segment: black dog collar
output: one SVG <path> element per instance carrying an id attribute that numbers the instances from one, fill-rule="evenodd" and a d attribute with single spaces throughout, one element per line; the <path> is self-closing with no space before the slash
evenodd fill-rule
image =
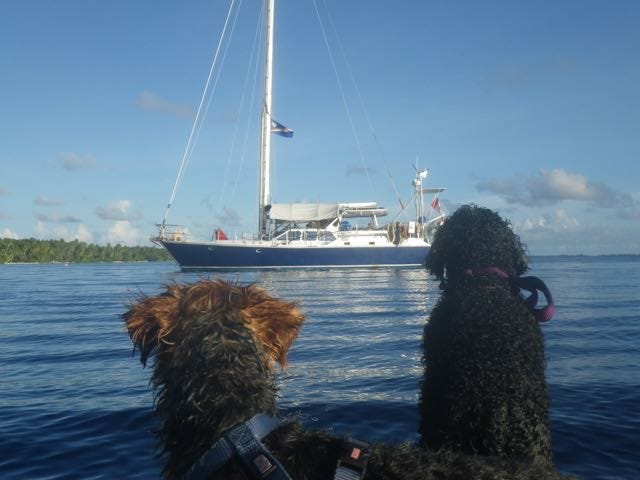
<path id="1" fill-rule="evenodd" d="M 522 289 L 529 292 L 530 296 L 524 299 L 524 303 L 534 316 L 537 321 L 541 323 L 549 321 L 553 316 L 555 312 L 555 307 L 551 293 L 543 281 L 536 277 L 532 276 L 523 277 L 517 276 L 510 276 L 502 270 L 496 267 L 488 267 L 476 270 L 468 269 L 464 270 L 465 274 L 471 276 L 484 273 L 493 274 L 509 281 L 516 292 L 520 293 Z M 542 292 L 547 302 L 547 306 L 540 308 L 536 307 L 538 299 L 538 289 Z"/>

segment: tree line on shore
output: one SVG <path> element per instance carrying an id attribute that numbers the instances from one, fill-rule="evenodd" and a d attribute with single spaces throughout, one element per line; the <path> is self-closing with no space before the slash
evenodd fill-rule
<path id="1" fill-rule="evenodd" d="M 20 239 L 0 238 L 0 263 L 50 263 L 54 262 L 67 263 L 81 263 L 127 261 L 163 261 L 170 260 L 170 256 L 163 248 L 155 247 L 135 246 L 131 247 L 118 244 L 114 245 L 109 244 L 102 246 L 94 244 L 90 244 L 76 240 L 70 241 L 58 240 Z"/>

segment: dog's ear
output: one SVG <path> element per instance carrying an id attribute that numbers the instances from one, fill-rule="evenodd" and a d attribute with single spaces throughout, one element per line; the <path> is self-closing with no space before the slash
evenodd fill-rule
<path id="1" fill-rule="evenodd" d="M 201 280 L 193 284 L 181 286 L 171 284 L 163 294 L 152 297 L 143 297 L 122 315 L 135 348 L 139 349 L 142 363 L 146 365 L 147 359 L 158 351 L 169 352 L 173 346 L 177 328 L 185 320 L 207 312 L 235 311 L 240 313 L 246 324 L 255 334 L 267 356 L 267 363 L 270 369 L 276 362 L 285 368 L 287 359 L 287 352 L 298 334 L 304 318 L 296 303 L 283 301 L 270 296 L 265 290 L 254 285 L 240 286 L 219 280 Z"/>
<path id="2" fill-rule="evenodd" d="M 244 290 L 248 300 L 246 308 L 242 309 L 242 314 L 248 324 L 260 341 L 264 350 L 269 357 L 270 367 L 277 362 L 282 368 L 286 367 L 289 348 L 297 337 L 304 320 L 304 316 L 295 302 L 288 302 L 271 297 L 263 290 L 254 286 L 248 286 Z"/>
<path id="3" fill-rule="evenodd" d="M 445 278 L 445 270 L 448 258 L 448 247 L 453 239 L 450 231 L 453 225 L 448 219 L 439 227 L 437 231 L 429 252 L 426 263 L 426 267 L 430 274 L 434 275 L 440 282 L 443 282 Z"/>
<path id="4" fill-rule="evenodd" d="M 522 242 L 519 236 L 514 232 L 512 232 L 513 236 L 512 249 L 512 260 L 516 276 L 517 275 L 521 275 L 528 270 L 528 260 L 527 249 L 526 245 Z"/>
<path id="5" fill-rule="evenodd" d="M 177 285 L 169 285 L 164 293 L 157 296 L 149 297 L 143 296 L 124 313 L 122 317 L 135 348 L 140 351 L 141 361 L 145 366 L 149 356 L 154 354 L 158 347 L 162 345 L 171 346 L 171 337 L 179 319 L 179 305 L 183 288 Z"/>

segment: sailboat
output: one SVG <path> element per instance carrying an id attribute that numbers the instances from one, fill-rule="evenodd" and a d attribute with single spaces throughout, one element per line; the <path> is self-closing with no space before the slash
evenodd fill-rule
<path id="1" fill-rule="evenodd" d="M 164 247 L 183 271 L 261 269 L 374 267 L 419 267 L 425 264 L 434 230 L 444 221 L 445 215 L 440 206 L 438 196 L 444 188 L 423 188 L 423 184 L 429 173 L 427 169 L 415 169 L 412 199 L 401 209 L 405 210 L 412 204 L 415 211 L 415 219 L 404 223 L 394 220 L 384 224 L 379 220 L 389 212 L 375 202 L 297 203 L 272 203 L 270 189 L 271 137 L 275 132 L 287 136 L 292 132 L 273 120 L 271 113 L 275 0 L 265 0 L 264 17 L 265 25 L 264 76 L 261 121 L 260 161 L 257 234 L 250 237 L 230 238 L 220 229 L 215 230 L 211 240 L 195 241 L 190 239 L 184 226 L 166 224 L 166 215 L 152 241 Z M 425 207 L 424 194 L 433 194 L 433 200 Z"/>

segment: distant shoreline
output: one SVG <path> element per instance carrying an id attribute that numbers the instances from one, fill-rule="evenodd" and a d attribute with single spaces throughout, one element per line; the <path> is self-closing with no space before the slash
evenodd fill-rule
<path id="1" fill-rule="evenodd" d="M 53 264 L 86 263 L 139 262 L 169 261 L 172 259 L 165 250 L 156 246 L 145 247 L 141 246 L 103 245 L 90 244 L 76 240 L 68 242 L 64 240 L 14 239 L 0 238 L 0 264 Z"/>
<path id="2" fill-rule="evenodd" d="M 8 262 L 0 263 L 3 265 L 50 265 L 89 264 L 94 264 L 107 263 L 111 264 L 126 263 L 128 264 L 133 263 L 169 263 L 171 260 L 140 260 L 120 261 L 116 260 L 114 261 L 98 261 L 76 262 L 71 261 L 67 262 L 54 261 L 46 262 L 31 262 L 27 261 L 21 262 Z"/>

